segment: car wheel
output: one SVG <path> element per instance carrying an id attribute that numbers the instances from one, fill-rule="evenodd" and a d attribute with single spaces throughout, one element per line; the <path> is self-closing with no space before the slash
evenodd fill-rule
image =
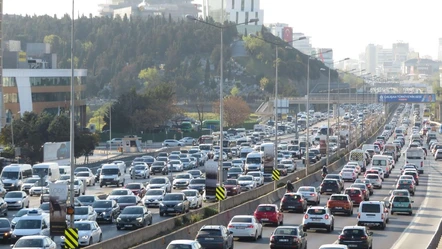
<path id="1" fill-rule="evenodd" d="M 89 241 L 89 245 L 92 245 L 93 243 L 93 241 L 92 236 Z"/>
<path id="2" fill-rule="evenodd" d="M 117 230 L 121 230 L 121 227 L 117 225 L 117 227 L 116 225 Z"/>
<path id="3" fill-rule="evenodd" d="M 412 216 L 413 214 L 413 212 L 411 211 L 407 213 L 409 214 L 408 215 Z"/>
<path id="4" fill-rule="evenodd" d="M 152 220 L 152 216 L 149 221 L 149 224 L 147 225 L 152 225 L 153 221 Z"/>
<path id="5" fill-rule="evenodd" d="M 255 235 L 253 239 L 255 241 L 259 240 L 258 239 L 258 237 L 257 230 L 255 231 Z"/>
<path id="6" fill-rule="evenodd" d="M 160 212 L 160 215 L 161 217 L 165 215 L 164 214 L 163 212 Z"/>
<path id="7" fill-rule="evenodd" d="M 329 234 L 332 230 L 332 226 L 330 225 L 326 228 L 327 232 L 329 232 Z"/>
<path id="8" fill-rule="evenodd" d="M 99 242 L 103 241 L 102 240 L 102 234 L 100 234 L 99 239 L 98 243 Z"/>
<path id="9" fill-rule="evenodd" d="M 102 188 L 104 186 L 100 184 L 100 188 Z"/>

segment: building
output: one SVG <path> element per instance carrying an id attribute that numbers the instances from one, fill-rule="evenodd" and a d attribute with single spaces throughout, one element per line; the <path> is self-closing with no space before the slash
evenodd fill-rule
<path id="1" fill-rule="evenodd" d="M 442 61 L 442 38 L 439 38 L 438 54 L 438 60 L 441 61 Z"/>
<path id="2" fill-rule="evenodd" d="M 397 43 L 393 43 L 392 50 L 393 56 L 393 60 L 398 62 L 401 63 L 405 62 L 410 51 L 408 43 L 399 42 Z"/>
<path id="3" fill-rule="evenodd" d="M 221 2 L 225 3 L 225 13 L 227 21 L 239 24 L 247 22 L 252 19 L 258 19 L 258 22 L 249 23 L 246 25 L 238 25 L 237 28 L 238 32 L 245 35 L 257 33 L 261 31 L 264 20 L 264 11 L 260 7 L 260 0 L 226 0 Z M 208 2 L 220 2 L 219 0 L 205 0 Z M 210 11 L 209 14 L 210 17 Z"/>
<path id="4" fill-rule="evenodd" d="M 326 65 L 333 69 L 334 68 L 333 53 L 333 49 L 329 48 L 316 48 L 316 57 Z M 331 52 L 326 52 L 329 51 Z"/>
<path id="5" fill-rule="evenodd" d="M 292 44 L 293 47 L 297 49 L 301 52 L 305 54 L 310 55 L 312 54 L 313 50 L 311 43 L 310 37 L 304 35 L 306 34 L 302 33 L 293 33 L 293 40 L 296 40 Z M 298 39 L 302 37 L 305 37 L 305 39 L 301 40 L 297 40 Z"/>
<path id="6" fill-rule="evenodd" d="M 373 75 L 375 75 L 377 71 L 376 69 L 377 67 L 377 59 L 376 61 L 377 53 L 377 47 L 373 44 L 368 44 L 365 50 L 365 67 L 366 73 L 370 73 Z"/>
<path id="7" fill-rule="evenodd" d="M 280 38 L 281 39 L 285 38 L 284 37 L 283 35 L 286 28 L 289 28 L 289 25 L 284 23 L 270 23 L 272 24 L 267 24 L 265 25 L 273 35 Z M 290 40 L 292 40 L 291 38 Z"/>
<path id="8" fill-rule="evenodd" d="M 3 71 L 2 86 L 3 84 L 3 101 L 6 120 L 11 123 L 12 117 L 17 117 L 19 113 L 22 115 L 26 112 L 49 112 L 55 114 L 59 114 L 69 110 L 70 106 L 70 101 L 71 69 L 57 69 L 56 54 L 51 54 L 49 44 L 39 43 L 28 43 L 26 51 L 5 51 L 6 58 L 5 59 L 6 65 Z M 77 122 L 84 128 L 86 124 L 86 104 L 85 95 L 86 85 L 84 84 L 87 73 L 87 69 L 74 69 L 75 99 L 75 113 Z"/>
<path id="9" fill-rule="evenodd" d="M 2 18 L 3 20 L 3 0 L 0 0 L 0 39 L 1 37 L 0 46 L 0 80 L 2 80 L 3 76 L 3 41 L 2 37 L 3 37 L 2 31 L 3 23 Z M 6 124 L 4 103 L 3 96 L 3 87 L 1 83 L 0 85 L 0 116 L 1 114 L 0 123 L 0 130 Z"/>
<path id="10" fill-rule="evenodd" d="M 378 47 L 377 50 L 377 56 L 376 61 L 378 66 L 380 66 L 384 65 L 385 62 L 392 62 L 393 60 L 393 54 L 392 49 L 388 49 L 380 47 Z"/>
<path id="11" fill-rule="evenodd" d="M 439 72 L 439 69 L 442 63 L 439 61 L 435 61 L 427 59 L 411 59 L 404 62 L 402 68 L 402 73 L 408 75 L 432 75 Z"/>

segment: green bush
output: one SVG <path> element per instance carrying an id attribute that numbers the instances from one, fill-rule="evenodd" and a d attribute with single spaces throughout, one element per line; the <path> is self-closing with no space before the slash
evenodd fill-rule
<path id="1" fill-rule="evenodd" d="M 190 217 L 190 222 L 189 220 L 190 224 L 191 224 L 201 221 L 203 216 L 201 214 L 197 213 L 195 214 L 191 214 Z"/>
<path id="2" fill-rule="evenodd" d="M 175 220 L 175 227 L 177 228 L 182 226 L 183 224 L 182 218 L 180 217 L 176 217 Z"/>
<path id="3" fill-rule="evenodd" d="M 211 208 L 206 208 L 208 207 L 204 208 L 204 219 L 215 215 L 218 214 L 218 210 Z"/>

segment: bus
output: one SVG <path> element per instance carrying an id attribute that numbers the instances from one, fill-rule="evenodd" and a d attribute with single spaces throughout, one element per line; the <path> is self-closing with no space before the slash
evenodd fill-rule
<path id="1" fill-rule="evenodd" d="M 184 132 L 189 132 L 193 131 L 193 127 L 191 123 L 192 122 L 182 122 L 180 126 L 181 131 Z"/>
<path id="2" fill-rule="evenodd" d="M 219 130 L 220 122 L 219 120 L 204 120 L 202 123 L 202 128 L 205 129 L 215 130 Z"/>

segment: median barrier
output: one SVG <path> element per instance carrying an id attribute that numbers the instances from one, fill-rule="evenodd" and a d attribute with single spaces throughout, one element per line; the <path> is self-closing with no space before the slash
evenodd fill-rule
<path id="1" fill-rule="evenodd" d="M 439 225 L 437 230 L 436 230 L 434 235 L 429 244 L 427 247 L 427 249 L 435 249 L 439 248 L 440 240 L 441 242 L 442 230 L 442 220 Z"/>

